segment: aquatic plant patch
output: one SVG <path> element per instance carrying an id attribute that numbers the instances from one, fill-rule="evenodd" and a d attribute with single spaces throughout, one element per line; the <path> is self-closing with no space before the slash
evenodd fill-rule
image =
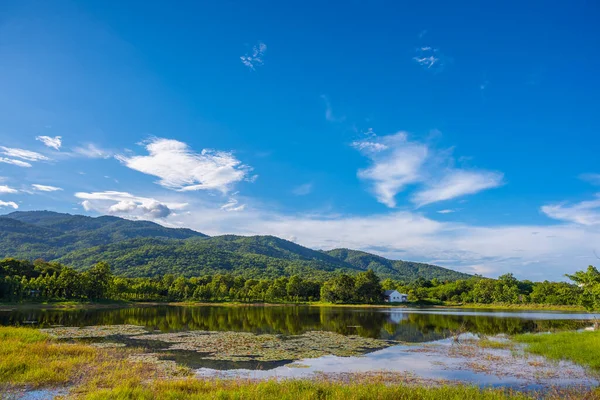
<path id="1" fill-rule="evenodd" d="M 100 338 L 114 336 L 128 336 L 141 335 L 147 333 L 147 331 L 144 327 L 133 325 L 103 325 L 99 326 L 75 327 L 61 327 L 42 329 L 40 331 L 49 335 L 54 338 L 61 339 Z"/>
<path id="2" fill-rule="evenodd" d="M 296 336 L 269 335 L 271 334 L 258 335 L 244 332 L 224 332 L 193 331 L 187 332 L 135 336 L 131 339 L 155 340 L 170 343 L 168 350 L 181 350 L 194 351 L 206 354 L 206 359 L 228 361 L 272 361 L 293 360 L 303 358 L 314 358 L 327 355 L 346 356 L 353 356 L 362 354 L 368 351 L 388 347 L 398 342 L 354 336 L 348 336 L 326 331 L 312 331 Z"/>

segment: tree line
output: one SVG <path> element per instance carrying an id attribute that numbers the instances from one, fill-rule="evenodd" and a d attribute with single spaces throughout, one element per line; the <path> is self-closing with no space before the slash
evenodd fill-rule
<path id="1" fill-rule="evenodd" d="M 382 291 L 394 289 L 409 295 L 410 301 L 447 303 L 581 305 L 589 309 L 600 309 L 600 272 L 591 265 L 587 270 L 566 276 L 574 283 L 545 281 L 541 282 L 520 281 L 511 274 L 505 274 L 496 279 L 490 279 L 477 276 L 468 279 L 449 281 L 419 278 L 410 283 L 389 279 L 381 280 L 373 270 L 351 274 L 339 273 L 327 279 L 309 278 L 297 275 L 267 279 L 257 279 L 227 274 L 215 274 L 189 278 L 170 274 L 152 278 L 129 278 L 113 275 L 108 264 L 101 261 L 83 273 L 56 262 L 19 260 L 10 258 L 0 261 L 0 301 L 41 300 L 109 300 L 156 301 L 191 301 L 288 302 L 320 301 L 334 303 L 358 303 L 367 304 L 382 303 Z"/>

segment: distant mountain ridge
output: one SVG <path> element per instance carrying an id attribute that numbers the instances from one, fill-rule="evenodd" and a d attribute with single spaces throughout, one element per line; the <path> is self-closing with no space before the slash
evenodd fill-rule
<path id="1" fill-rule="evenodd" d="M 428 264 L 386 259 L 370 253 L 347 249 L 337 249 L 326 251 L 314 250 L 274 236 L 247 236 L 227 235 L 211 237 L 189 229 L 165 227 L 149 221 L 133 221 L 111 216 L 92 217 L 44 211 L 12 212 L 0 217 L 0 258 L 9 257 L 35 259 L 55 260 L 79 269 L 85 269 L 100 261 L 108 261 L 116 274 L 127 276 L 158 276 L 170 273 L 178 275 L 193 276 L 215 273 L 230 273 L 258 278 L 272 278 L 296 274 L 324 278 L 336 272 L 354 273 L 372 268 L 382 278 L 391 278 L 411 281 L 421 277 L 428 279 L 452 280 L 468 278 L 470 275 Z"/>

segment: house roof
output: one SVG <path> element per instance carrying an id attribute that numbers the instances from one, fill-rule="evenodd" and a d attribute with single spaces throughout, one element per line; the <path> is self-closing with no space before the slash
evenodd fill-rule
<path id="1" fill-rule="evenodd" d="M 395 290 L 388 290 L 384 291 L 383 295 L 385 296 L 389 296 L 393 293 L 398 291 Z"/>

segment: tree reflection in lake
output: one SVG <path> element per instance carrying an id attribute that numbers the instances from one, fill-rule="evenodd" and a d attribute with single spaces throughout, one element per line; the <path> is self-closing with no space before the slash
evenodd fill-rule
<path id="1" fill-rule="evenodd" d="M 346 335 L 359 335 L 364 337 L 390 339 L 416 343 L 441 339 L 459 331 L 492 335 L 581 328 L 587 324 L 585 314 L 560 314 L 544 312 L 506 313 L 495 315 L 489 312 L 481 313 L 454 314 L 441 311 L 424 313 L 400 309 L 330 307 L 290 306 L 178 306 L 161 305 L 148 307 L 133 307 L 109 309 L 43 310 L 0 310 L 0 325 L 17 325 L 30 324 L 36 327 L 110 325 L 126 324 L 144 326 L 152 330 L 171 332 L 191 330 L 228 331 L 298 335 L 308 331 L 321 330 L 330 331 Z"/>

